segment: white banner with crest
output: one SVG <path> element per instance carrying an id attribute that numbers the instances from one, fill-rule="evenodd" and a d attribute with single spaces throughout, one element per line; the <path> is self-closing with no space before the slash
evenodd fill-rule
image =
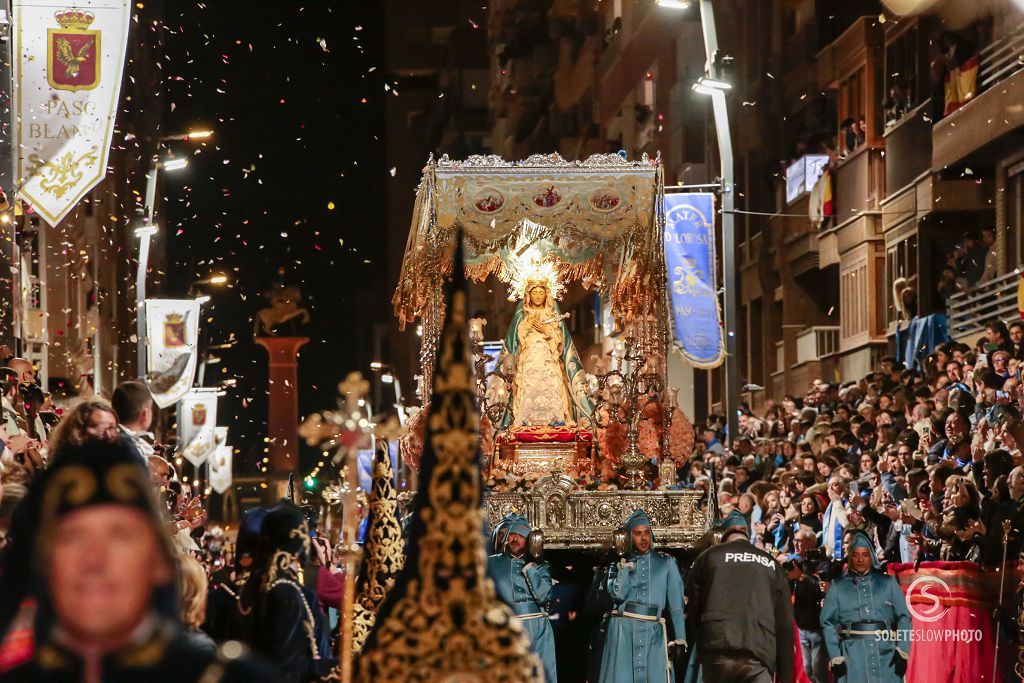
<path id="1" fill-rule="evenodd" d="M 128 0 L 76 0 L 65 5 L 53 0 L 13 0 L 14 50 L 15 148 L 21 151 L 17 163 L 18 194 L 49 224 L 55 227 L 88 191 L 104 179 L 116 117 L 132 8 Z"/>
<path id="2" fill-rule="evenodd" d="M 193 299 L 180 300 L 152 299 L 145 302 L 145 310 L 148 348 L 147 363 L 147 382 L 157 404 L 162 408 L 172 405 L 183 397 L 193 385 L 197 362 L 198 327 L 200 322 L 200 302 Z"/>
<path id="3" fill-rule="evenodd" d="M 218 445 L 216 425 L 217 415 L 217 388 L 194 388 L 185 395 L 179 403 L 177 419 L 180 451 L 182 456 L 197 468 L 216 453 Z M 223 436 L 226 440 L 226 431 Z"/>
<path id="4" fill-rule="evenodd" d="M 219 494 L 223 494 L 232 484 L 232 468 L 233 450 L 231 446 L 227 444 L 227 434 L 228 428 L 217 426 L 215 430 L 215 437 L 218 445 L 215 454 L 207 460 L 209 470 L 208 477 L 210 487 Z"/>

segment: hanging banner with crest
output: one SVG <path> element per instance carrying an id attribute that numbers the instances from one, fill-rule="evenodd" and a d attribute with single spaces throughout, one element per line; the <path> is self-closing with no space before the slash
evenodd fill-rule
<path id="1" fill-rule="evenodd" d="M 232 484 L 232 469 L 233 449 L 227 442 L 228 427 L 216 426 L 215 431 L 215 438 L 217 445 L 215 452 L 207 461 L 208 471 L 208 479 L 210 487 L 219 494 L 223 494 Z"/>
<path id="2" fill-rule="evenodd" d="M 709 193 L 680 193 L 664 195 L 665 223 L 664 237 L 671 317 L 674 331 L 674 346 L 695 367 L 707 369 L 719 366 L 724 360 L 724 338 L 716 282 L 714 195 Z"/>
<path id="3" fill-rule="evenodd" d="M 126 51 L 131 9 L 128 0 L 77 0 L 66 7 L 52 0 L 13 0 L 13 17 L 15 32 L 14 58 L 15 149 L 20 150 L 16 176 L 19 194 L 50 226 L 56 226 L 74 207 L 83 196 L 104 178 L 113 134 Z"/>
<path id="4" fill-rule="evenodd" d="M 177 418 L 180 451 L 182 456 L 197 468 L 217 452 L 218 445 L 216 425 L 217 415 L 217 388 L 192 388 L 179 402 Z M 226 440 L 226 431 L 222 438 Z"/>
<path id="5" fill-rule="evenodd" d="M 146 379 L 155 402 L 162 408 L 172 405 L 183 397 L 192 386 L 197 363 L 197 346 L 200 315 L 200 302 L 193 299 L 180 300 L 152 299 L 145 302 L 148 350 Z"/>

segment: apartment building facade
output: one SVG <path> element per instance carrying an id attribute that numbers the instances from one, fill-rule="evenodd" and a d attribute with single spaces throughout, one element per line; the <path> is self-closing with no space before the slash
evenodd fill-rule
<path id="1" fill-rule="evenodd" d="M 770 399 L 804 394 L 816 378 L 845 381 L 862 378 L 886 355 L 908 356 L 907 339 L 946 321 L 953 338 L 971 340 L 991 318 L 1015 316 L 1018 267 L 1024 259 L 1021 192 L 1024 175 L 1024 19 L 1012 3 L 949 14 L 950 2 L 920 16 L 896 16 L 877 0 L 724 0 L 714 2 L 721 51 L 733 57 L 729 105 L 736 169 L 738 283 L 738 352 L 744 401 L 756 410 Z M 631 157 L 660 152 L 669 185 L 711 182 L 718 173 L 717 147 L 709 102 L 690 88 L 704 70 L 705 58 L 697 2 L 684 11 L 660 6 L 653 0 L 499 0 L 489 6 L 491 152 L 510 159 L 557 151 L 567 160 L 623 150 Z M 699 418 L 722 409 L 722 371 L 694 371 L 674 358 L 670 379 L 690 401 L 686 411 Z M 995 228 L 995 242 L 984 281 L 961 283 L 953 292 L 938 286 L 945 265 L 955 260 L 989 228 Z"/>

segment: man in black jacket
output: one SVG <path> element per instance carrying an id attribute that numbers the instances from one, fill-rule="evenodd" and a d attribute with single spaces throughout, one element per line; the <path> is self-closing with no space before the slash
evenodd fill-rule
<path id="1" fill-rule="evenodd" d="M 820 620 L 821 606 L 824 596 L 821 586 L 822 579 L 811 573 L 805 572 L 805 561 L 798 555 L 790 555 L 782 565 L 786 572 L 793 592 L 794 616 L 800 638 L 804 672 L 813 683 L 829 683 L 828 662 Z M 812 573 L 814 568 L 813 563 L 807 562 L 808 568 Z"/>
<path id="2" fill-rule="evenodd" d="M 721 543 L 706 550 L 695 560 L 687 579 L 688 606 L 696 636 L 697 652 L 704 680 L 725 683 L 733 681 L 748 683 L 771 683 L 773 674 L 777 683 L 792 683 L 794 676 L 794 627 L 790 588 L 785 570 L 768 554 L 751 544 L 745 519 L 734 510 L 721 522 L 724 529 Z"/>

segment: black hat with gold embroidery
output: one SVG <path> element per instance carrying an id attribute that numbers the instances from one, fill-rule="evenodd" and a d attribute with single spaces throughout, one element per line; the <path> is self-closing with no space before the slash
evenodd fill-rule
<path id="1" fill-rule="evenodd" d="M 8 544 L 4 550 L 0 582 L 0 638 L 21 602 L 31 595 L 40 603 L 40 616 L 45 618 L 49 599 L 47 561 L 57 527 L 62 519 L 75 511 L 98 505 L 123 505 L 143 512 L 151 524 L 160 546 L 170 561 L 174 558 L 169 535 L 147 471 L 141 464 L 132 447 L 125 442 L 92 442 L 69 448 L 32 482 L 26 495 L 13 514 Z M 161 588 L 154 597 L 153 609 L 163 616 L 177 618 L 176 586 L 172 580 L 166 588 Z"/>
<path id="2" fill-rule="evenodd" d="M 127 506 L 143 512 L 151 523 L 169 560 L 174 559 L 174 555 L 165 525 L 148 472 L 140 463 L 136 453 L 126 441 L 112 442 L 91 442 L 62 452 L 61 458 L 54 462 L 32 486 L 39 489 L 39 532 L 36 539 L 35 552 L 37 557 L 48 552 L 54 530 L 58 522 L 68 514 L 87 507 L 110 504 Z"/>
<path id="3" fill-rule="evenodd" d="M 266 590 L 279 578 L 298 579 L 298 573 L 294 568 L 305 563 L 309 557 L 311 542 L 306 515 L 303 509 L 283 498 L 274 506 L 268 510 L 262 522 L 260 536 L 260 557 L 258 561 L 261 577 L 261 590 Z"/>

